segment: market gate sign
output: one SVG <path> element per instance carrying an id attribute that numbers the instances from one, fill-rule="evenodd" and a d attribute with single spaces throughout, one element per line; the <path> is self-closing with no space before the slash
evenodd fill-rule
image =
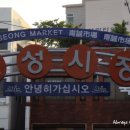
<path id="1" fill-rule="evenodd" d="M 17 57 L 17 62 L 18 68 L 21 74 L 26 77 L 32 79 L 36 79 L 45 77 L 46 74 L 53 68 L 52 57 L 51 55 L 45 47 L 38 45 L 29 45 L 22 50 Z M 67 50 L 64 55 L 62 67 L 70 76 L 76 79 L 86 79 L 93 75 L 95 73 L 98 62 L 95 51 L 91 48 L 87 47 L 84 45 L 75 45 Z M 126 50 L 116 54 L 115 56 L 110 59 L 110 64 L 109 62 L 108 70 L 110 76 L 116 84 L 123 86 L 129 87 L 130 85 L 130 50 Z M 0 68 L 0 80 L 2 80 L 3 79 L 6 72 L 6 65 L 2 56 L 0 56 L 1 65 Z"/>
<path id="2" fill-rule="evenodd" d="M 22 50 L 17 57 L 18 67 L 19 70 L 21 74 L 28 78 L 32 79 L 43 78 L 53 67 L 52 59 L 51 55 L 45 47 L 38 45 L 29 45 Z M 86 79 L 93 75 L 96 69 L 96 64 L 97 66 L 98 62 L 95 51 L 91 48 L 87 47 L 84 45 L 75 45 L 66 51 L 64 55 L 63 62 L 62 66 L 67 73 L 72 77 L 78 79 Z M 116 54 L 116 55 L 111 58 L 108 67 L 110 77 L 119 85 L 124 86 L 124 87 L 120 88 L 122 92 L 126 92 L 127 91 L 125 87 L 129 87 L 128 88 L 129 90 L 130 82 L 130 50 L 126 50 Z M 1 80 L 3 78 L 6 71 L 6 66 L 3 58 L 1 56 L 0 58 L 1 63 L 0 70 L 0 76 Z M 62 86 L 61 89 L 63 89 Z M 15 89 L 15 84 L 14 87 Z"/>
<path id="3" fill-rule="evenodd" d="M 45 47 L 38 45 L 29 45 L 22 50 L 17 57 L 17 60 L 18 68 L 21 74 L 30 79 L 36 79 L 44 77 L 49 71 L 52 67 L 53 69 L 53 65 L 51 61 L 52 57 L 49 53 L 47 49 Z M 69 51 L 67 51 L 64 55 L 63 62 L 63 67 L 66 72 L 72 77 L 78 79 L 84 79 L 90 77 L 96 70 L 97 60 L 98 62 L 95 52 L 91 48 L 87 47 L 84 45 L 76 45 L 67 50 Z"/>
<path id="4" fill-rule="evenodd" d="M 69 28 L 43 28 L 39 29 L 27 29 L 14 31 L 2 32 L 0 34 L 0 43 L 4 43 L 13 41 L 26 40 L 36 39 L 49 38 L 71 38 L 88 39 L 97 41 L 101 41 L 105 42 L 119 45 L 124 46 L 130 46 L 130 37 L 122 35 L 109 32 L 100 31 L 87 29 L 83 29 Z"/>

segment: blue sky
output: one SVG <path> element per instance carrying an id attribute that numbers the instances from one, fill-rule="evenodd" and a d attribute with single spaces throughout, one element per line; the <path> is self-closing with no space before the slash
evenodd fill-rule
<path id="1" fill-rule="evenodd" d="M 61 20 L 65 20 L 65 9 L 61 6 L 68 4 L 73 4 L 80 3 L 83 1 L 81 0 L 0 0 L 0 7 L 13 7 L 15 10 L 16 11 L 31 25 L 35 22 L 37 22 L 41 20 L 50 20 L 58 18 Z"/>

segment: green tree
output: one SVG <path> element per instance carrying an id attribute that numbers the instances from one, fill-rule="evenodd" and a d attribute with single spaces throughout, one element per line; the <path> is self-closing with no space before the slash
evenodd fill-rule
<path id="1" fill-rule="evenodd" d="M 42 39 L 37 39 L 36 41 L 40 43 L 42 43 L 40 44 L 48 47 L 69 47 L 75 44 L 79 44 L 80 42 L 80 40 L 79 39 L 71 38 L 46 38 Z M 65 23 L 65 21 L 59 21 L 59 19 L 55 19 L 53 20 L 49 20 L 37 22 L 36 21 L 33 25 L 37 28 L 78 28 L 82 25 L 73 26 L 75 25 Z"/>
<path id="2" fill-rule="evenodd" d="M 126 35 L 129 35 L 129 32 L 127 30 L 127 26 L 126 28 L 127 23 L 125 21 L 124 19 L 121 24 L 119 23 L 112 24 L 115 26 L 111 28 L 111 30 L 114 34 L 115 33 Z"/>

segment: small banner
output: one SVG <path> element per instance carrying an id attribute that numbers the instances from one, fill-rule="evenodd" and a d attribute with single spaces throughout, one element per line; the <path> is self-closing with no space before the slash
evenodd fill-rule
<path id="1" fill-rule="evenodd" d="M 106 82 L 87 82 L 89 83 L 83 82 L 56 82 L 58 83 L 52 82 L 5 82 L 4 85 L 4 96 L 109 96 L 110 94 L 110 83 Z"/>

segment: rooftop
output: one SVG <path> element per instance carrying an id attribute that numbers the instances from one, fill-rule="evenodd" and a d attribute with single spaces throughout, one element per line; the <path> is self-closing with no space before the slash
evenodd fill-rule
<path id="1" fill-rule="evenodd" d="M 63 5 L 63 7 L 67 8 L 68 7 L 82 7 L 84 5 L 82 4 L 71 4 L 67 5 Z"/>

